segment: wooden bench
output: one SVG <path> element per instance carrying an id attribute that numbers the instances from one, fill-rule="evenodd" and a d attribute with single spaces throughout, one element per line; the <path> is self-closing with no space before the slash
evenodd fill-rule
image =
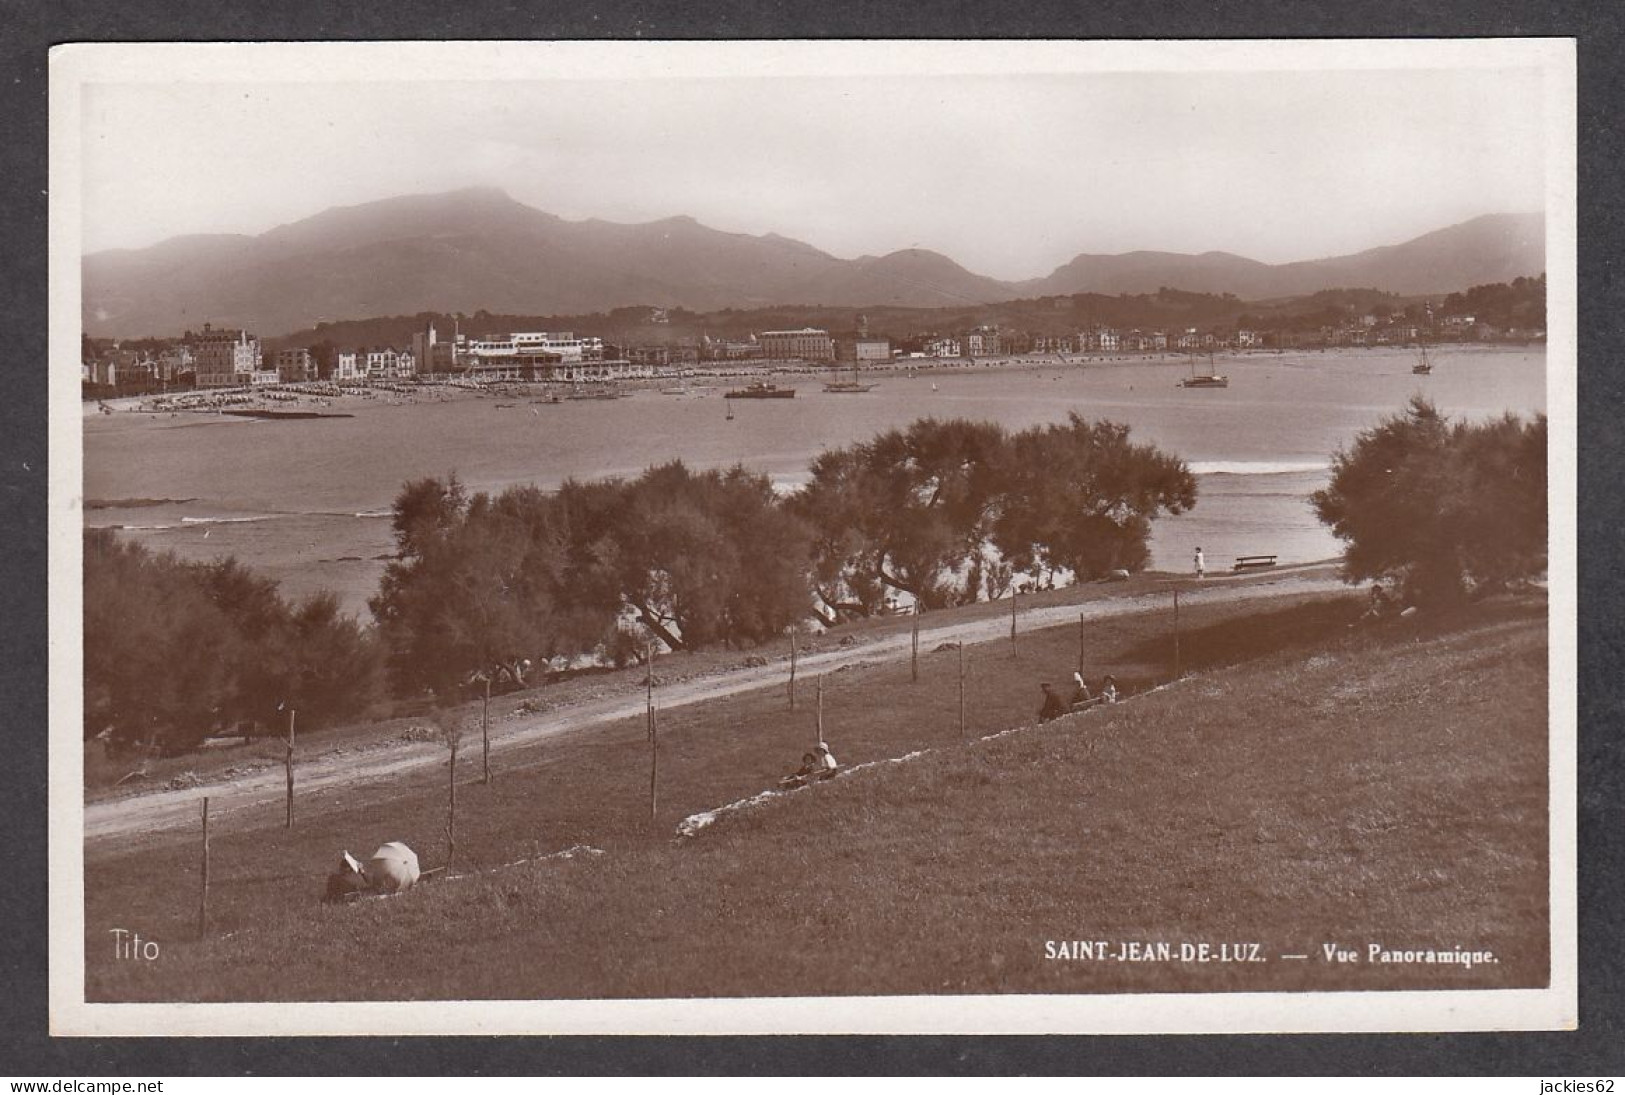
<path id="1" fill-rule="evenodd" d="M 1272 567 L 1277 564 L 1277 555 L 1257 555 L 1237 556 L 1232 568 L 1235 571 Z"/>

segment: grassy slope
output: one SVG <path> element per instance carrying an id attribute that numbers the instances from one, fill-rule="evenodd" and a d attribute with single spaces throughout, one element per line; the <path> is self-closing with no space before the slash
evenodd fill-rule
<path id="1" fill-rule="evenodd" d="M 959 741 L 953 653 L 925 657 L 921 685 L 909 685 L 906 664 L 853 669 L 830 678 L 825 717 L 836 752 L 848 765 L 935 745 L 927 757 L 827 783 L 734 815 L 687 841 L 669 838 L 681 816 L 753 793 L 795 762 L 811 735 L 810 695 L 793 716 L 775 689 L 673 713 L 664 723 L 661 820 L 650 831 L 641 725 L 627 721 L 506 759 L 496 784 L 460 792 L 459 844 L 488 866 L 583 841 L 608 850 L 605 857 L 524 865 L 353 907 L 316 908 L 322 873 L 336 848 L 404 838 L 433 863 L 442 846 L 443 773 L 400 781 L 384 800 L 301 803 L 301 826 L 287 834 L 268 817 L 244 818 L 215 845 L 215 923 L 229 937 L 188 945 L 196 882 L 193 840 L 167 836 L 93 860 L 87 868 L 87 991 L 92 999 L 286 999 L 961 992 L 1529 986 L 1544 982 L 1546 965 L 1546 715 L 1544 605 L 1506 605 L 1429 636 L 1348 630 L 1352 598 L 1192 608 L 1183 649 L 1192 678 L 1125 704 L 973 745 Z M 1505 957 L 1484 967 L 1330 967 L 1318 961 L 1237 966 L 1050 962 L 1042 958 L 1045 939 L 1261 941 L 1268 955 L 1316 950 L 1321 942 L 1490 947 Z M 1000 643 L 969 649 L 972 736 L 1030 722 L 1039 679 L 1063 679 L 1077 654 L 1073 628 L 1025 637 L 1019 661 Z M 1168 620 L 1131 616 L 1091 628 L 1098 672 L 1164 676 Z M 113 963 L 106 930 L 116 925 L 164 940 L 164 958 L 152 964 Z"/>

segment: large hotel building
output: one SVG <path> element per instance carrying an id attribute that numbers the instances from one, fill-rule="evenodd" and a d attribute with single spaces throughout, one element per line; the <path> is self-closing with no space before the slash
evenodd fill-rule
<path id="1" fill-rule="evenodd" d="M 820 329 L 805 328 L 797 330 L 761 332 L 757 337 L 764 358 L 772 360 L 800 359 L 810 361 L 829 361 L 835 359 L 835 344 L 828 332 Z"/>

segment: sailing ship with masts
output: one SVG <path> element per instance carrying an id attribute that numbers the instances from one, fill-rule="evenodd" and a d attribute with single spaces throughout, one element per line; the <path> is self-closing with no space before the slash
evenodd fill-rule
<path id="1" fill-rule="evenodd" d="M 1228 376 L 1216 373 L 1211 352 L 1209 358 L 1209 367 L 1207 373 L 1197 373 L 1194 356 L 1192 360 L 1192 374 L 1181 381 L 1181 386 L 1187 388 L 1227 388 L 1229 383 Z"/>

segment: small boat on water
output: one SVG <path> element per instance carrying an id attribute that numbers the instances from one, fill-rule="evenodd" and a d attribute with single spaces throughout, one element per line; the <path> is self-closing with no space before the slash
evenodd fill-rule
<path id="1" fill-rule="evenodd" d="M 1191 375 L 1181 381 L 1181 386 L 1187 388 L 1228 388 L 1228 376 L 1216 373 L 1210 354 L 1208 371 L 1204 374 L 1197 373 L 1193 362 Z"/>
<path id="2" fill-rule="evenodd" d="M 255 419 L 274 420 L 299 420 L 353 418 L 354 414 L 297 410 L 261 409 L 222 409 L 219 413 L 223 415 Z"/>
<path id="3" fill-rule="evenodd" d="M 823 392 L 831 394 L 860 394 L 869 392 L 879 386 L 875 383 L 863 383 L 858 378 L 857 371 L 854 367 L 853 374 L 850 379 L 843 379 L 838 374 L 823 384 Z"/>
<path id="4" fill-rule="evenodd" d="M 1418 375 L 1430 375 L 1432 371 L 1432 365 L 1428 358 L 1426 345 L 1421 343 L 1419 360 L 1412 368 L 1412 373 Z"/>
<path id="5" fill-rule="evenodd" d="M 793 398 L 796 394 L 795 388 L 780 388 L 774 384 L 764 381 L 757 381 L 739 389 L 731 389 L 725 392 L 725 399 L 784 399 Z"/>

